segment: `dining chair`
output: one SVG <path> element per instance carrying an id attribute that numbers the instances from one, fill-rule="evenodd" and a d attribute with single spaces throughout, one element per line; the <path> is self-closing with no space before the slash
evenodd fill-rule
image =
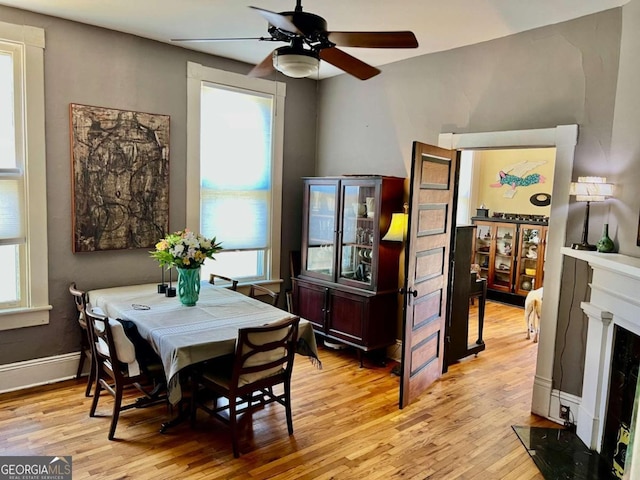
<path id="1" fill-rule="evenodd" d="M 86 397 L 91 396 L 91 391 L 95 378 L 95 356 L 91 347 L 93 343 L 90 337 L 90 332 L 87 327 L 86 314 L 88 302 L 86 292 L 78 289 L 74 281 L 69 287 L 69 291 L 73 297 L 78 314 L 77 320 L 82 330 L 81 345 L 81 352 L 78 367 L 76 374 L 76 379 L 79 379 L 83 370 L 85 359 L 88 359 L 90 363 L 90 369 L 85 394 Z"/>
<path id="2" fill-rule="evenodd" d="M 90 412 L 90 417 L 94 417 L 101 393 L 103 389 L 110 393 L 114 398 L 112 418 L 108 436 L 108 440 L 113 440 L 120 412 L 134 408 L 140 408 L 167 401 L 165 378 L 162 364 L 148 365 L 143 373 L 137 360 L 135 346 L 126 335 L 122 324 L 118 321 L 98 313 L 93 309 L 88 309 L 86 313 L 87 325 L 95 345 L 94 351 L 97 366 L 94 395 Z M 124 389 L 133 386 L 144 395 L 133 402 L 126 405 L 122 405 Z"/>
<path id="3" fill-rule="evenodd" d="M 227 282 L 231 284 L 228 288 L 234 291 L 236 291 L 237 290 L 238 280 L 225 276 L 218 274 L 211 273 L 210 276 L 209 283 L 213 285 L 215 285 L 215 279 L 219 279 Z"/>
<path id="4" fill-rule="evenodd" d="M 290 274 L 291 288 L 285 289 L 285 295 L 287 310 L 289 313 L 296 314 L 296 305 L 294 304 L 294 300 L 293 289 L 295 280 L 300 273 L 301 267 L 301 252 L 298 250 L 292 250 L 289 255 L 290 265 Z"/>
<path id="5" fill-rule="evenodd" d="M 265 405 L 276 402 L 285 408 L 289 436 L 293 434 L 293 428 L 291 408 L 291 377 L 298 335 L 299 317 L 293 317 L 264 326 L 243 328 L 239 330 L 234 355 L 201 364 L 201 368 L 195 368 L 192 376 L 191 425 L 195 427 L 197 408 L 202 409 L 230 426 L 234 458 L 239 456 L 238 422 L 240 414 L 250 412 Z M 229 401 L 218 408 L 217 397 L 224 397 Z M 283 393 L 275 393 L 273 389 L 280 385 Z M 209 399 L 208 393 L 213 393 L 213 399 Z M 252 418 L 250 414 L 242 418 Z"/>
<path id="6" fill-rule="evenodd" d="M 260 285 L 252 284 L 250 287 L 249 295 L 251 298 L 255 298 L 270 304 L 276 307 L 278 302 L 279 297 L 279 293 L 271 290 L 265 287 Z"/>

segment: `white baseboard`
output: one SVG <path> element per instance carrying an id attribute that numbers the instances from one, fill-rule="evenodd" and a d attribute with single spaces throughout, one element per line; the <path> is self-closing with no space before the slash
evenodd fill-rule
<path id="1" fill-rule="evenodd" d="M 74 378 L 76 374 L 80 357 L 80 352 L 76 352 L 66 354 L 41 358 L 20 362 L 10 364 L 0 365 L 0 393 L 4 393 L 27 388 L 35 386 L 44 385 Z M 89 361 L 85 361 L 85 371 L 88 371 Z"/>

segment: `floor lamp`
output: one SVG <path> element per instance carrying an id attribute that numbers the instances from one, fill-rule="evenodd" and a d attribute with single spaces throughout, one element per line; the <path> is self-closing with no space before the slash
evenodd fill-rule
<path id="1" fill-rule="evenodd" d="M 589 218 L 590 212 L 590 202 L 603 202 L 608 197 L 613 195 L 613 184 L 606 183 L 606 177 L 589 177 L 579 177 L 577 182 L 570 183 L 570 195 L 574 195 L 579 202 L 586 202 L 586 207 L 582 235 L 582 239 L 580 243 L 572 243 L 571 248 L 577 250 L 587 250 L 596 251 L 596 246 L 588 243 Z"/>
<path id="2" fill-rule="evenodd" d="M 408 205 L 406 202 L 403 207 L 404 211 L 403 213 L 393 213 L 390 226 L 386 234 L 382 237 L 382 241 L 402 242 L 403 249 L 406 244 L 406 240 L 408 220 Z M 394 366 L 391 373 L 400 377 L 401 371 L 401 364 Z M 402 289 L 404 289 L 406 271 L 403 271 L 403 276 Z M 405 256 L 409 253 L 405 251 Z M 400 290 L 401 293 L 404 290 Z"/>

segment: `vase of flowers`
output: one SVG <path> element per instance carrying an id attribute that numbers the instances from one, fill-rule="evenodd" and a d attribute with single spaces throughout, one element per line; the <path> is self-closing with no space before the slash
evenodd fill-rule
<path id="1" fill-rule="evenodd" d="M 215 237 L 210 239 L 186 229 L 168 235 L 157 243 L 155 251 L 151 252 L 151 256 L 159 262 L 160 266 L 170 268 L 175 266 L 178 272 L 178 295 L 182 303 L 187 306 L 195 306 L 199 296 L 200 286 L 200 267 L 207 258 L 214 259 L 214 254 L 222 250 L 221 243 L 217 242 Z"/>

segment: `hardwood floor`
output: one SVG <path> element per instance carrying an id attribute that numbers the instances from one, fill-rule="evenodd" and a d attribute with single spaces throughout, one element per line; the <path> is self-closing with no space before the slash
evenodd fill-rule
<path id="1" fill-rule="evenodd" d="M 383 368 L 366 362 L 361 370 L 354 352 L 320 349 L 323 370 L 316 369 L 306 358 L 297 356 L 293 381 L 293 408 L 294 436 L 288 437 L 283 407 L 273 404 L 254 414 L 254 426 L 244 429 L 240 458 L 233 459 L 227 427 L 199 412 L 197 427 L 192 431 L 187 421 L 164 434 L 157 433 L 160 425 L 170 414 L 164 406 L 122 412 L 114 441 L 107 441 L 112 399 L 107 395 L 99 401 L 99 417 L 89 418 L 90 398 L 85 398 L 83 381 L 71 381 L 0 395 L 0 455 L 71 455 L 73 459 L 73 478 L 128 479 L 380 479 L 543 479 L 510 426 L 515 425 L 558 426 L 530 413 L 537 345 L 526 339 L 523 309 L 489 302 L 487 306 L 484 337 L 488 348 L 476 357 L 469 357 L 450 367 L 449 372 L 414 404 L 398 410 L 398 378 L 390 373 L 392 363 Z"/>

